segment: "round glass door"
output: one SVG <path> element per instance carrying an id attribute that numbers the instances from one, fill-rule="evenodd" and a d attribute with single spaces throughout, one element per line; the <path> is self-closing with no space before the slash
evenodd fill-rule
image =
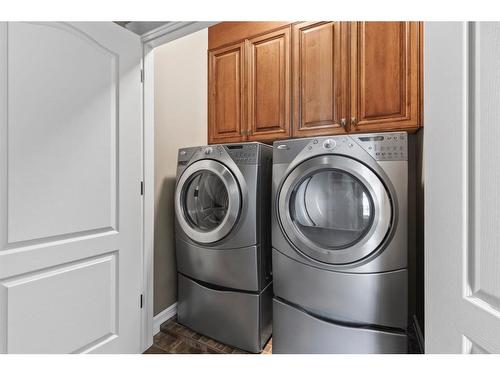
<path id="1" fill-rule="evenodd" d="M 279 216 L 284 231 L 292 244 L 306 255 L 316 260 L 331 264 L 347 264 L 361 260 L 376 250 L 386 236 L 391 226 L 392 208 L 386 189 L 376 174 L 363 164 L 352 159 L 338 155 L 326 155 L 310 159 L 298 165 L 286 178 L 281 188 L 278 203 Z"/>
<path id="2" fill-rule="evenodd" d="M 368 191 L 359 180 L 350 174 L 340 170 L 323 170 L 310 175 L 296 185 L 290 199 L 290 216 L 297 229 L 306 237 L 320 246 L 329 249 L 342 249 L 351 246 L 360 240 L 369 230 L 372 224 L 374 212 L 372 199 Z"/>
<path id="3" fill-rule="evenodd" d="M 188 182 L 182 199 L 184 203 L 185 214 L 190 224 L 199 230 L 205 232 L 213 230 L 221 224 L 226 216 L 229 207 L 228 192 L 222 180 L 215 173 L 208 171 L 202 171 L 193 175 Z"/>
<path id="4" fill-rule="evenodd" d="M 175 196 L 175 204 L 176 216 L 181 227 L 192 240 L 203 243 L 209 243 L 218 241 L 225 237 L 232 229 L 238 218 L 241 204 L 241 196 L 238 184 L 234 176 L 223 164 L 213 160 L 201 160 L 194 163 L 187 168 L 178 180 Z"/>

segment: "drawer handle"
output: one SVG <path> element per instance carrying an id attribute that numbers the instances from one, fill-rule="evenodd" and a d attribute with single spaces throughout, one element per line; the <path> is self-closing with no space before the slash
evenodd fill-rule
<path id="1" fill-rule="evenodd" d="M 340 123 L 341 127 L 345 128 L 346 126 L 346 120 L 347 119 L 343 118 L 340 120 Z"/>
<path id="2" fill-rule="evenodd" d="M 357 117 L 352 117 L 351 119 L 351 123 L 353 126 L 357 126 L 358 122 L 356 118 Z"/>

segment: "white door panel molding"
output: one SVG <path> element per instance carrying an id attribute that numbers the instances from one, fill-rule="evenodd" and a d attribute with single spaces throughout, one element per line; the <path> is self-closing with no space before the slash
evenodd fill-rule
<path id="1" fill-rule="evenodd" d="M 0 25 L 0 353 L 136 353 L 141 351 L 142 235 L 142 199 L 139 188 L 142 175 L 141 83 L 140 76 L 142 47 L 139 37 L 110 22 L 78 22 L 74 23 L 14 22 Z"/>
<path id="2" fill-rule="evenodd" d="M 462 23 L 458 22 L 426 23 L 425 38 L 425 167 L 426 173 L 425 222 L 425 307 L 426 353 L 500 353 L 500 253 L 499 249 L 500 197 L 497 190 L 500 183 L 500 150 L 497 145 L 500 134 L 500 102 L 500 70 L 500 22 Z"/>

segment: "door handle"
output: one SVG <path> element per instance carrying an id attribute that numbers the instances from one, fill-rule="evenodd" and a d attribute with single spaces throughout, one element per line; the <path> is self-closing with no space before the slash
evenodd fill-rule
<path id="1" fill-rule="evenodd" d="M 356 118 L 357 117 L 352 117 L 351 119 L 351 123 L 353 126 L 357 126 L 358 122 Z"/>
<path id="2" fill-rule="evenodd" d="M 346 126 L 346 120 L 347 119 L 343 118 L 340 120 L 340 123 L 341 127 L 345 128 Z"/>

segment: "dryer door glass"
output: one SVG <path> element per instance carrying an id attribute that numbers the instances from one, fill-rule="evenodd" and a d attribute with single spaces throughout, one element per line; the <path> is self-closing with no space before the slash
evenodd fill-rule
<path id="1" fill-rule="evenodd" d="M 222 222 L 227 214 L 229 203 L 228 196 L 228 192 L 222 180 L 216 175 L 209 171 L 203 171 L 194 175 L 188 183 L 184 196 L 185 212 L 188 220 L 191 225 L 201 231 L 210 231 L 219 226 Z"/>
<path id="2" fill-rule="evenodd" d="M 324 263 L 341 265 L 360 261 L 378 250 L 394 224 L 394 207 L 395 197 L 390 199 L 387 190 L 378 175 L 364 164 L 351 158 L 339 155 L 321 155 L 304 161 L 293 168 L 284 180 L 278 195 L 278 214 L 281 225 L 291 245 L 310 258 Z"/>
<path id="3" fill-rule="evenodd" d="M 290 212 L 293 222 L 303 235 L 320 246 L 329 249 L 341 249 L 351 246 L 360 240 L 368 231 L 373 221 L 373 202 L 367 190 L 362 183 L 350 174 L 339 170 L 324 170 L 312 174 L 305 178 L 301 183 L 297 184 L 290 201 Z"/>

